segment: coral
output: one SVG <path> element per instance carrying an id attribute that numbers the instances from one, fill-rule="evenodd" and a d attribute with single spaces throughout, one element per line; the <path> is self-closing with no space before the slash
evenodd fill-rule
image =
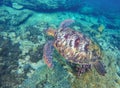
<path id="1" fill-rule="evenodd" d="M 104 31 L 103 30 L 105 29 L 105 27 L 102 23 L 98 28 L 98 30 L 100 33 Z"/>
<path id="2" fill-rule="evenodd" d="M 34 43 L 38 43 L 39 41 L 40 44 L 44 44 L 45 40 L 44 35 L 44 29 L 45 31 L 48 27 L 48 24 L 46 23 L 38 23 L 34 25 L 30 25 L 26 27 L 26 32 L 25 30 L 26 34 L 26 37 L 28 40 L 33 42 Z M 20 37 L 23 37 L 24 40 L 24 35 Z"/>
<path id="3" fill-rule="evenodd" d="M 8 88 L 17 87 L 22 82 L 24 77 L 26 76 L 24 75 L 17 74 L 18 62 L 19 56 L 20 58 L 21 50 L 17 47 L 19 47 L 19 44 L 18 43 L 14 44 L 11 43 L 13 42 L 9 39 L 3 39 L 2 35 L 1 37 L 0 35 L 0 71 L 1 69 L 0 76 L 0 82 L 1 80 L 0 85 L 0 87 L 3 88 Z"/>
<path id="4" fill-rule="evenodd" d="M 37 47 L 32 47 L 34 48 L 30 50 L 27 55 L 30 55 L 30 61 L 35 63 L 42 59 L 43 51 L 42 52 L 43 48 L 43 45 L 41 45 Z"/>
<path id="5" fill-rule="evenodd" d="M 67 81 L 68 76 L 66 72 L 59 64 L 55 64 L 55 68 L 51 70 L 47 68 L 48 67 L 44 65 L 36 70 L 32 76 L 31 78 L 27 79 L 21 84 L 20 88 L 37 88 L 35 87 L 40 88 L 65 88 L 63 87 L 67 88 L 71 88 L 68 79 Z"/>

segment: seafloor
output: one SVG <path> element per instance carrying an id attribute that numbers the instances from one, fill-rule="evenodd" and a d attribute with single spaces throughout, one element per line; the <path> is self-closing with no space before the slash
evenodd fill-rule
<path id="1" fill-rule="evenodd" d="M 79 12 L 64 11 L 60 12 L 53 12 L 49 13 L 45 12 L 37 12 L 32 10 L 26 9 L 18 9 L 23 7 L 16 7 L 12 8 L 8 6 L 4 6 L 0 6 L 0 88 L 55 88 L 120 88 L 120 13 L 101 13 L 97 12 L 91 13 L 92 12 L 91 8 L 84 8 L 83 11 Z M 74 75 L 69 68 L 69 67 L 62 57 L 55 51 L 54 52 L 53 56 L 55 67 L 54 69 L 49 69 L 44 62 L 42 57 L 43 55 L 43 47 L 45 43 L 49 40 L 52 40 L 53 38 L 46 35 L 45 30 L 49 27 L 56 29 L 59 27 L 60 22 L 69 18 L 74 19 L 76 23 L 73 26 L 74 29 L 81 32 L 92 39 L 99 44 L 102 50 L 103 54 L 102 60 L 106 66 L 107 74 L 104 76 L 99 75 L 94 69 L 80 76 L 79 77 Z M 85 9 L 89 10 L 90 12 L 86 11 Z"/>

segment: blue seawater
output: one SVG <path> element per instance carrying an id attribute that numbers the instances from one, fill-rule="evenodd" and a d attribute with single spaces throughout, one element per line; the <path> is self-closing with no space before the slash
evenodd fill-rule
<path id="1" fill-rule="evenodd" d="M 94 8 L 99 9 L 103 11 L 109 11 L 111 12 L 118 11 L 119 13 L 120 9 L 120 3 L 119 5 L 120 1 L 118 0 L 99 0 L 101 1 L 96 0 L 92 1 L 94 0 L 86 0 L 86 3 L 90 5 L 92 7 L 96 7 Z"/>
<path id="2" fill-rule="evenodd" d="M 120 88 L 120 0 L 0 0 L 0 88 Z M 104 67 L 107 73 L 103 75 L 99 75 L 95 68 L 88 69 L 86 66 L 92 66 L 87 64 L 88 65 L 75 64 L 70 62 L 57 51 L 53 46 L 45 45 L 47 43 L 51 40 L 50 45 L 52 45 L 52 41 L 55 41 L 54 35 L 55 31 L 56 31 L 62 27 L 64 30 L 68 26 L 74 30 L 79 32 L 86 36 L 93 41 L 96 45 L 90 47 L 92 51 L 95 55 L 100 55 L 100 59 L 102 63 L 99 63 L 95 64 L 97 70 L 98 68 L 101 73 L 105 73 L 104 69 L 100 69 Z M 82 40 L 75 42 L 71 40 L 71 47 L 74 43 L 76 47 Z M 67 54 L 71 53 L 71 49 L 68 53 Z M 103 63 L 103 66 L 99 67 Z M 50 65 L 54 66 L 50 68 Z M 87 46 L 83 48 L 86 49 Z M 67 21 L 63 21 L 67 19 Z M 53 36 L 49 36 L 49 34 Z M 65 47 L 60 46 L 63 48 Z M 50 29 L 50 31 L 47 30 Z M 70 58 L 73 59 L 75 58 Z"/>

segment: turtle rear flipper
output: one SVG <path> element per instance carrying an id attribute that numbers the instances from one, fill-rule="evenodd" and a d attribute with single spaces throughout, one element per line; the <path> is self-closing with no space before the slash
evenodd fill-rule
<path id="1" fill-rule="evenodd" d="M 104 76 L 106 73 L 105 67 L 104 66 L 102 62 L 100 61 L 96 61 L 93 65 L 99 74 Z"/>
<path id="2" fill-rule="evenodd" d="M 52 59 L 53 47 L 53 41 L 49 41 L 45 44 L 43 52 L 43 58 L 45 62 L 48 66 L 48 67 L 52 68 L 53 66 Z"/>

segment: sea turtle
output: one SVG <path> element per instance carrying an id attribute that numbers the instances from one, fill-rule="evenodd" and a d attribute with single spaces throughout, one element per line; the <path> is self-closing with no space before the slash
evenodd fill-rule
<path id="1" fill-rule="evenodd" d="M 104 76 L 106 72 L 105 68 L 102 62 L 101 61 L 101 53 L 100 49 L 97 44 L 93 43 L 91 39 L 90 39 L 86 36 L 79 32 L 74 30 L 69 27 L 71 24 L 75 22 L 75 21 L 71 19 L 67 19 L 63 21 L 60 25 L 58 29 L 59 30 L 55 30 L 48 28 L 48 30 L 46 31 L 48 35 L 50 35 L 54 37 L 54 39 L 53 41 L 49 41 L 45 44 L 44 48 L 43 57 L 45 62 L 50 68 L 54 67 L 54 65 L 52 61 L 52 52 L 54 48 L 55 47 L 58 52 L 67 60 L 72 63 L 77 64 L 75 65 L 80 65 L 79 73 L 83 73 L 87 70 L 91 69 L 91 67 L 95 67 L 95 68 L 99 74 Z"/>

